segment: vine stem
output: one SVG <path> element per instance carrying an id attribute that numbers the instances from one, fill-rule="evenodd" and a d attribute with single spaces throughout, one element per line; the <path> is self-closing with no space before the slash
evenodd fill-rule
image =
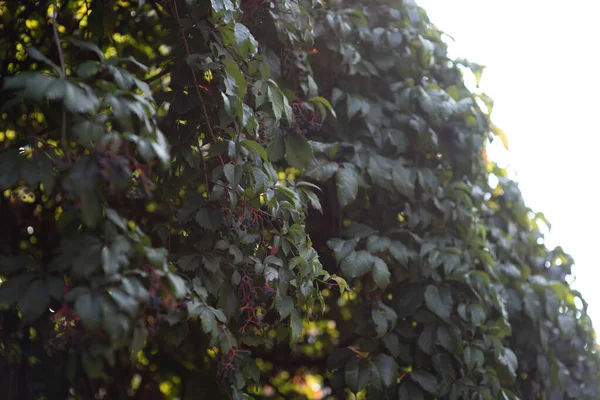
<path id="1" fill-rule="evenodd" d="M 192 75 L 197 96 L 199 98 L 204 117 L 205 117 L 208 129 L 212 139 L 213 143 L 216 143 L 216 138 L 213 131 L 208 115 L 204 101 L 200 91 L 200 86 L 194 69 L 190 68 Z M 173 0 L 172 5 L 179 28 L 182 39 L 184 43 L 185 49 L 188 56 L 190 55 L 190 51 L 189 46 L 187 40 L 185 36 L 185 30 L 182 24 L 181 24 L 176 0 Z"/>
<path id="2" fill-rule="evenodd" d="M 55 43 L 57 48 L 60 63 L 61 71 L 61 78 L 66 79 L 66 70 L 63 51 L 62 50 L 60 39 L 56 23 L 58 12 L 58 5 L 57 0 L 54 0 L 54 4 L 52 16 L 52 25 Z M 64 104 L 62 105 L 61 138 L 62 146 L 66 156 L 69 163 L 71 162 L 67 139 L 67 119 L 66 110 Z"/>

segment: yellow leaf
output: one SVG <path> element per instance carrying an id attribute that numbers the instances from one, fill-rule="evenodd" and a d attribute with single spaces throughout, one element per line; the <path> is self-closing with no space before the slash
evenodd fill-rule
<path id="1" fill-rule="evenodd" d="M 507 151 L 509 149 L 508 140 L 506 134 L 499 128 L 495 126 L 493 127 L 492 133 L 502 141 L 503 145 Z"/>

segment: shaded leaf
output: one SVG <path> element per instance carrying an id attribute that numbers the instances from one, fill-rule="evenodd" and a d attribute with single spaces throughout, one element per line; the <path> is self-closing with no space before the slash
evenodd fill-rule
<path id="1" fill-rule="evenodd" d="M 379 372 L 383 386 L 386 387 L 390 387 L 396 383 L 396 375 L 398 370 L 398 366 L 393 358 L 385 354 L 378 354 L 373 358 L 373 362 Z"/>
<path id="2" fill-rule="evenodd" d="M 340 266 L 341 270 L 347 278 L 351 279 L 362 276 L 371 270 L 371 267 L 374 261 L 374 257 L 367 251 L 362 250 L 357 252 L 353 251 L 341 261 Z"/>
<path id="3" fill-rule="evenodd" d="M 35 280 L 28 284 L 25 290 L 22 294 L 18 302 L 19 311 L 21 312 L 24 323 L 29 323 L 34 321 L 41 316 L 44 312 L 48 310 L 48 306 L 50 299 L 48 291 L 42 280 Z"/>
<path id="4" fill-rule="evenodd" d="M 427 307 L 439 317 L 444 319 L 449 318 L 453 307 L 453 303 L 451 294 L 449 290 L 444 287 L 440 288 L 434 285 L 430 285 L 426 288 L 424 296 Z"/>
<path id="5" fill-rule="evenodd" d="M 343 168 L 339 168 L 336 173 L 336 183 L 338 199 L 341 209 L 352 203 L 357 197 L 359 185 L 359 178 L 354 166 L 348 164 L 344 164 Z"/>
<path id="6" fill-rule="evenodd" d="M 355 359 L 346 364 L 344 371 L 345 375 L 345 382 L 349 389 L 355 393 L 363 389 L 368 385 L 372 375 L 371 370 L 371 361 L 364 359 Z"/>
<path id="7" fill-rule="evenodd" d="M 379 289 L 385 289 L 389 285 L 390 281 L 391 274 L 386 263 L 378 257 L 374 257 L 374 261 L 372 267 L 372 271 L 373 279 Z"/>
<path id="8" fill-rule="evenodd" d="M 292 133 L 285 136 L 285 155 L 287 160 L 292 167 L 299 169 L 305 169 L 313 157 L 313 150 L 308 140 L 302 136 Z"/>
<path id="9" fill-rule="evenodd" d="M 420 385 L 423 389 L 432 394 L 436 394 L 439 388 L 438 383 L 436 377 L 432 374 L 426 371 L 422 370 L 415 370 L 410 373 L 411 378 Z"/>

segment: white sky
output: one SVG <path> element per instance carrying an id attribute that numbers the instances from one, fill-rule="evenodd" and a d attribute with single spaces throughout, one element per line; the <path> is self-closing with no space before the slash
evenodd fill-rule
<path id="1" fill-rule="evenodd" d="M 598 278 L 600 244 L 598 240 L 600 223 L 597 160 L 600 141 L 600 99 L 599 30 L 600 2 L 596 0 L 427 0 L 416 0 L 426 11 L 434 24 L 455 39 L 454 44 L 448 39 L 450 56 L 465 58 L 486 66 L 480 88 L 496 101 L 492 119 L 507 134 L 510 151 L 500 155 L 514 168 L 527 205 L 536 211 L 542 211 L 552 224 L 552 232 L 545 237 L 548 245 L 560 245 L 575 258 L 575 287 L 589 304 L 589 312 L 596 328 L 600 328 L 600 288 Z"/>

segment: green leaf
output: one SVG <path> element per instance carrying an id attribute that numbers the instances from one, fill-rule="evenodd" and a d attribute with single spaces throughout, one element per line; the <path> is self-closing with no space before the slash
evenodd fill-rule
<path id="1" fill-rule="evenodd" d="M 424 300 L 424 291 L 421 285 L 411 285 L 407 288 L 403 288 L 403 291 L 397 294 L 397 301 L 396 310 L 398 314 L 398 318 L 402 319 L 407 317 L 413 315 L 416 310 L 420 307 Z"/>
<path id="2" fill-rule="evenodd" d="M 200 208 L 196 214 L 195 219 L 198 224 L 203 228 L 213 232 L 220 226 L 222 221 L 219 210 L 203 208 Z"/>
<path id="3" fill-rule="evenodd" d="M 242 146 L 249 150 L 251 152 L 255 152 L 261 158 L 266 162 L 268 161 L 267 151 L 265 149 L 262 145 L 252 140 L 245 139 L 240 142 Z"/>
<path id="4" fill-rule="evenodd" d="M 384 336 L 388 331 L 389 326 L 388 321 L 385 315 L 381 310 L 377 308 L 373 308 L 371 311 L 371 317 L 375 325 L 376 338 L 380 338 Z"/>
<path id="5" fill-rule="evenodd" d="M 452 362 L 452 358 L 448 354 L 444 353 L 435 353 L 432 357 L 433 364 L 438 376 L 444 381 L 449 382 L 453 382 L 456 378 L 456 372 L 454 368 Z"/>
<path id="6" fill-rule="evenodd" d="M 182 298 L 186 296 L 187 292 L 187 287 L 184 280 L 179 276 L 175 274 L 171 273 L 169 275 L 168 273 L 168 278 L 174 291 L 175 296 L 178 298 Z"/>
<path id="7" fill-rule="evenodd" d="M 19 311 L 21 312 L 24 323 L 29 323 L 34 321 L 40 317 L 44 312 L 48 310 L 48 306 L 50 298 L 47 288 L 43 281 L 38 279 L 28 284 L 25 290 L 22 294 L 18 302 Z"/>
<path id="8" fill-rule="evenodd" d="M 557 319 L 560 329 L 565 336 L 565 337 L 569 337 L 573 335 L 575 331 L 576 323 L 575 319 L 570 315 L 568 314 L 560 314 Z"/>
<path id="9" fill-rule="evenodd" d="M 219 16 L 223 16 L 223 21 L 226 25 L 232 20 L 234 15 L 236 11 L 236 8 L 231 0 L 210 0 L 211 6 L 213 13 Z M 187 0 L 188 3 L 194 3 L 199 0 Z"/>
<path id="10" fill-rule="evenodd" d="M 285 136 L 285 150 L 286 158 L 290 165 L 291 166 L 298 169 L 305 169 L 313 157 L 313 151 L 311 146 L 307 139 L 295 133 L 291 133 Z"/>
<path id="11" fill-rule="evenodd" d="M 220 270 L 220 259 L 217 257 L 211 254 L 204 254 L 202 257 L 202 261 L 205 269 L 210 272 L 213 273 L 218 273 L 216 272 Z"/>
<path id="12" fill-rule="evenodd" d="M 358 194 L 359 182 L 359 177 L 355 167 L 350 164 L 345 163 L 343 167 L 338 169 L 336 173 L 336 184 L 338 199 L 341 209 L 352 203 L 356 198 Z"/>
<path id="13" fill-rule="evenodd" d="M 248 357 L 243 359 L 241 367 L 244 373 L 245 377 L 254 381 L 259 382 L 261 372 L 255 360 Z"/>
<path id="14" fill-rule="evenodd" d="M 308 177 L 316 180 L 320 182 L 324 182 L 331 178 L 338 170 L 339 167 L 337 163 L 328 161 L 319 162 L 315 159 L 308 165 L 306 173 L 304 174 Z"/>
<path id="15" fill-rule="evenodd" d="M 450 330 L 445 326 L 438 326 L 436 334 L 437 339 L 440 345 L 450 353 L 454 353 L 457 351 L 458 343 L 452 335 Z"/>
<path id="16" fill-rule="evenodd" d="M 345 276 L 349 279 L 353 279 L 362 276 L 371 270 L 371 267 L 374 261 L 374 257 L 367 251 L 362 250 L 357 252 L 353 251 L 340 262 L 340 267 Z"/>
<path id="17" fill-rule="evenodd" d="M 202 306 L 199 315 L 201 321 L 202 329 L 205 333 L 210 334 L 217 330 L 217 321 L 215 315 L 209 308 L 210 307 Z"/>
<path id="18" fill-rule="evenodd" d="M 464 348 L 463 359 L 464 360 L 468 371 L 473 371 L 477 368 L 479 368 L 483 365 L 484 361 L 484 356 L 481 350 L 475 347 L 469 346 Z"/>
<path id="19" fill-rule="evenodd" d="M 378 257 L 374 256 L 374 261 L 372 267 L 372 271 L 373 279 L 378 288 L 385 289 L 389 285 L 390 281 L 391 274 L 386 263 L 382 259 Z"/>
<path id="20" fill-rule="evenodd" d="M 32 58 L 37 61 L 39 61 L 49 66 L 54 69 L 57 74 L 61 74 L 61 68 L 58 66 L 42 53 L 37 49 L 33 47 L 29 47 L 27 50 L 28 55 Z"/>
<path id="21" fill-rule="evenodd" d="M 86 328 L 95 333 L 100 328 L 102 316 L 101 304 L 98 297 L 94 295 L 89 291 L 87 291 L 76 297 L 74 307 L 76 314 L 80 317 Z"/>
<path id="22" fill-rule="evenodd" d="M 372 183 L 386 189 L 391 189 L 392 183 L 392 179 L 391 175 L 392 167 L 390 162 L 391 160 L 385 157 L 379 155 L 375 153 L 369 153 L 369 160 L 367 170 L 370 177 Z"/>
<path id="23" fill-rule="evenodd" d="M 130 349 L 130 359 L 132 363 L 137 361 L 138 353 L 140 351 L 144 348 L 145 343 L 148 336 L 148 331 L 144 323 L 139 323 L 134 330 L 133 337 Z"/>
<path id="24" fill-rule="evenodd" d="M 513 377 L 515 377 L 518 367 L 518 359 L 514 352 L 509 348 L 505 347 L 502 355 L 498 358 L 500 362 L 506 366 Z"/>
<path id="25" fill-rule="evenodd" d="M 393 358 L 385 354 L 378 354 L 373 358 L 373 362 L 379 372 L 383 386 L 385 387 L 389 387 L 393 386 L 396 382 L 398 368 L 397 364 Z"/>
<path id="26" fill-rule="evenodd" d="M 359 239 L 357 238 L 346 240 L 341 239 L 337 238 L 333 238 L 327 241 L 327 245 L 334 253 L 335 258 L 338 263 L 344 258 L 350 254 L 355 248 L 358 243 Z"/>
<path id="27" fill-rule="evenodd" d="M 127 227 L 123 219 L 114 209 L 109 208 L 105 209 L 106 215 L 109 220 L 123 231 L 127 231 Z"/>
<path id="28" fill-rule="evenodd" d="M 398 395 L 399 393 L 399 400 L 424 400 L 424 396 L 422 391 L 420 387 L 409 381 L 403 381 L 399 388 Z"/>
<path id="29" fill-rule="evenodd" d="M 224 167 L 224 173 L 226 178 L 230 184 L 233 189 L 237 188 L 241 179 L 242 173 L 242 166 L 240 165 L 226 164 Z"/>
<path id="30" fill-rule="evenodd" d="M 254 57 L 257 51 L 258 46 L 257 42 L 246 26 L 242 24 L 236 22 L 234 25 L 234 37 L 236 45 L 241 56 L 245 59 Z"/>
<path id="31" fill-rule="evenodd" d="M 275 307 L 277 311 L 280 315 L 280 318 L 283 319 L 290 315 L 291 312 L 294 308 L 294 303 L 292 298 L 288 296 L 282 297 L 278 295 L 275 299 Z"/>
<path id="32" fill-rule="evenodd" d="M 387 251 L 389 250 L 391 244 L 391 240 L 386 237 L 382 237 L 375 235 L 371 235 L 367 240 L 366 246 L 368 251 L 372 253 L 377 253 Z"/>
<path id="33" fill-rule="evenodd" d="M 201 260 L 201 256 L 197 254 L 190 254 L 180 257 L 177 262 L 177 265 L 181 270 L 186 271 L 195 271 L 199 269 Z"/>
<path id="34" fill-rule="evenodd" d="M 238 97 L 241 102 L 244 98 L 246 93 L 246 81 L 238 65 L 233 59 L 223 58 L 221 61 L 225 68 L 227 75 L 232 78 L 235 83 L 236 91 L 235 93 Z"/>
<path id="35" fill-rule="evenodd" d="M 317 194 L 312 191 L 307 189 L 301 188 L 302 191 L 306 196 L 309 201 L 310 205 L 315 209 L 320 212 L 323 213 L 322 207 L 319 199 L 317 195 Z"/>
<path id="36" fill-rule="evenodd" d="M 414 181 L 414 177 L 410 169 L 404 167 L 401 163 L 397 162 L 392 168 L 392 181 L 395 189 L 400 193 L 409 198 L 413 198 L 415 188 Z"/>
<path id="37" fill-rule="evenodd" d="M 228 250 L 229 254 L 233 257 L 233 261 L 234 265 L 238 265 L 243 262 L 244 258 L 244 256 L 241 250 L 238 247 L 231 245 Z M 267 263 L 266 259 L 265 261 L 265 265 Z"/>
<path id="38" fill-rule="evenodd" d="M 93 191 L 86 191 L 81 194 L 81 206 L 82 218 L 84 222 L 88 227 L 93 228 L 96 226 L 99 219 L 101 215 L 101 206 L 99 201 L 96 195 Z"/>
<path id="39" fill-rule="evenodd" d="M 340 368 L 349 362 L 357 358 L 357 354 L 353 351 L 348 348 L 337 348 L 333 347 L 330 352 L 327 360 L 326 367 L 331 370 Z"/>
<path id="40" fill-rule="evenodd" d="M 453 303 L 451 294 L 449 290 L 443 287 L 439 288 L 434 285 L 429 285 L 425 291 L 425 300 L 427 307 L 439 317 L 445 319 L 449 318 L 453 307 Z"/>
<path id="41" fill-rule="evenodd" d="M 267 153 L 270 161 L 274 162 L 279 160 L 283 158 L 285 154 L 285 142 L 283 137 L 279 134 L 275 134 L 271 141 L 271 142 L 267 148 Z"/>
<path id="42" fill-rule="evenodd" d="M 431 354 L 434 342 L 435 328 L 431 325 L 427 325 L 423 330 L 419 336 L 418 343 L 417 341 L 419 347 L 423 352 L 427 354 Z"/>
<path id="43" fill-rule="evenodd" d="M 130 317 L 134 317 L 138 313 L 139 304 L 137 300 L 133 297 L 126 293 L 122 290 L 113 288 L 110 292 L 110 295 L 115 302 L 120 308 L 121 310 L 126 312 Z"/>
<path id="44" fill-rule="evenodd" d="M 293 309 L 290 314 L 290 327 L 291 329 L 290 344 L 296 344 L 300 337 L 301 337 L 303 325 L 302 323 L 302 319 L 297 311 Z"/>
<path id="45" fill-rule="evenodd" d="M 435 395 L 439 389 L 437 380 L 435 376 L 428 372 L 423 370 L 416 370 L 410 373 L 411 378 L 416 382 L 426 391 L 430 393 Z"/>
<path id="46" fill-rule="evenodd" d="M 107 275 L 113 274 L 113 273 L 117 272 L 119 268 L 119 264 L 118 259 L 116 254 L 114 254 L 108 246 L 104 246 L 101 252 L 103 269 Z"/>
<path id="47" fill-rule="evenodd" d="M 460 265 L 461 261 L 461 259 L 459 255 L 455 254 L 447 254 L 444 260 L 444 273 L 446 274 L 450 274 Z"/>
<path id="48" fill-rule="evenodd" d="M 73 37 L 69 37 L 68 39 L 71 44 L 81 49 L 90 51 L 96 54 L 101 62 L 105 62 L 105 58 L 104 54 L 100 48 L 95 44 L 91 42 L 87 41 L 80 40 Z"/>
<path id="49" fill-rule="evenodd" d="M 278 121 L 283 117 L 288 124 L 292 122 L 292 110 L 289 104 L 287 99 L 279 88 L 269 84 L 268 89 L 267 95 L 270 102 L 272 106 L 273 114 L 275 116 L 275 120 Z"/>
<path id="50" fill-rule="evenodd" d="M 486 319 L 486 315 L 484 310 L 482 306 L 474 304 L 470 307 L 471 321 L 471 322 L 474 327 L 478 327 L 482 325 Z"/>
<path id="51" fill-rule="evenodd" d="M 372 377 L 371 366 L 371 361 L 364 359 L 355 359 L 346 364 L 344 371 L 345 381 L 347 386 L 352 392 L 356 393 L 364 389 L 369 383 Z"/>
<path id="52" fill-rule="evenodd" d="M 326 108 L 335 118 L 336 116 L 335 111 L 334 111 L 332 106 L 328 100 L 322 97 L 318 96 L 310 99 L 308 101 L 317 105 L 320 111 L 322 120 L 324 117 L 325 119 L 325 113 L 323 110 Z"/>

